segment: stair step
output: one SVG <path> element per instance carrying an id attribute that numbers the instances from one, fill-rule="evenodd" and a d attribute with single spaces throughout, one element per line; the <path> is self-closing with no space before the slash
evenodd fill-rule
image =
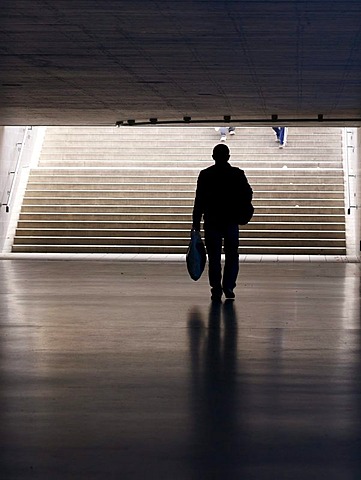
<path id="1" fill-rule="evenodd" d="M 85 168 L 89 167 L 93 164 L 99 167 L 112 167 L 121 166 L 124 168 L 142 170 L 152 170 L 167 169 L 180 170 L 191 169 L 197 172 L 211 165 L 209 162 L 183 161 L 179 161 L 177 156 L 174 160 L 154 161 L 145 162 L 141 160 L 125 161 L 127 160 L 120 161 L 116 159 L 101 160 L 95 159 L 66 159 L 52 160 L 47 162 L 47 166 L 52 166 L 57 167 L 60 163 L 65 167 L 82 166 Z M 316 173 L 321 169 L 327 169 L 335 171 L 340 170 L 342 173 L 342 164 L 340 160 L 332 162 L 326 159 L 322 163 L 321 159 L 310 161 L 293 160 L 286 156 L 285 159 L 277 160 L 272 159 L 265 161 L 256 159 L 242 162 L 231 162 L 232 165 L 243 169 L 244 171 L 249 172 L 255 168 L 255 162 L 257 162 L 257 169 L 268 170 L 272 169 L 276 171 L 278 170 L 309 170 Z"/>
<path id="2" fill-rule="evenodd" d="M 66 228 L 60 229 L 32 228 L 17 228 L 16 233 L 17 240 L 22 237 L 29 239 L 33 237 L 104 237 L 108 238 L 115 237 L 127 237 L 146 238 L 153 237 L 157 238 L 161 237 L 184 238 L 189 239 L 189 226 L 182 228 L 177 228 L 169 229 L 139 228 L 133 229 L 115 228 L 111 229 L 107 228 L 102 229 L 98 228 L 89 229 L 85 228 L 81 229 L 74 229 Z M 331 238 L 344 241 L 344 232 L 331 230 L 288 230 L 283 229 L 275 230 L 264 230 L 249 229 L 240 231 L 240 238 L 264 239 L 279 238 L 286 236 L 290 239 L 322 239 L 327 240 Z"/>
<path id="3" fill-rule="evenodd" d="M 166 163 L 171 161 L 175 161 L 181 163 L 212 163 L 209 147 L 205 149 L 195 146 L 186 148 L 177 146 L 173 146 L 165 148 L 154 147 L 153 155 L 157 154 L 157 160 L 152 160 L 149 155 L 150 151 L 150 147 L 144 146 L 143 148 L 138 144 L 134 147 L 129 149 L 129 159 L 121 158 L 117 150 L 126 146 L 119 144 L 117 147 L 104 149 L 93 147 L 90 149 L 71 149 L 67 150 L 64 146 L 57 150 L 52 147 L 48 154 L 43 148 L 40 165 L 47 166 L 48 162 L 61 161 L 99 161 L 100 163 L 110 161 L 118 161 L 120 165 L 124 162 L 144 162 L 145 164 L 154 163 Z M 341 162 L 342 158 L 342 152 L 340 147 L 336 148 L 323 148 L 319 152 L 319 148 L 303 146 L 298 148 L 293 146 L 292 149 L 267 148 L 257 147 L 257 152 L 252 146 L 247 149 L 243 146 L 238 151 L 233 146 L 230 162 L 248 163 L 256 161 L 281 161 L 285 159 L 292 161 L 302 161 L 308 163 L 313 161 L 325 163 L 334 163 Z M 304 159 L 305 153 L 310 158 Z"/>
<path id="4" fill-rule="evenodd" d="M 114 207 L 121 207 L 129 205 L 132 208 L 142 206 L 146 208 L 153 206 L 156 207 L 160 206 L 166 208 L 170 208 L 179 206 L 192 208 L 194 201 L 194 195 L 188 195 L 188 197 L 173 195 L 168 197 L 164 196 L 155 198 L 151 196 L 145 197 L 130 197 L 120 195 L 116 197 L 70 197 L 24 197 L 23 206 L 34 207 L 46 206 L 53 207 L 62 207 L 66 208 L 75 206 L 90 208 L 91 206 Z M 327 198 L 294 198 L 282 197 L 276 194 L 271 198 L 262 198 L 254 197 L 253 204 L 255 208 L 290 207 L 310 207 L 314 208 L 318 207 L 322 208 L 335 207 L 343 208 L 343 198 L 335 198 L 331 197 Z"/>
<path id="5" fill-rule="evenodd" d="M 189 243 L 189 236 L 179 237 L 166 236 L 150 237 L 131 236 L 123 237 L 92 237 L 58 236 L 38 237 L 34 236 L 30 237 L 20 236 L 15 238 L 14 245 L 24 244 L 43 245 L 41 244 L 62 245 L 115 245 L 119 246 L 124 245 L 142 245 L 179 246 L 186 249 Z M 321 239 L 315 238 L 257 238 L 247 237 L 239 239 L 239 246 L 277 246 L 281 243 L 286 246 L 296 246 L 301 245 L 304 247 L 308 246 L 321 247 L 324 245 L 335 247 L 345 247 L 345 241 L 341 239 L 331 239 L 325 238 Z"/>
<path id="6" fill-rule="evenodd" d="M 28 188 L 25 194 L 25 198 L 63 198 L 76 197 L 80 198 L 103 197 L 121 198 L 122 196 L 133 197 L 142 197 L 157 196 L 170 198 L 179 197 L 189 197 L 194 198 L 195 193 L 195 189 L 188 186 L 187 191 L 184 187 L 178 188 L 174 188 L 171 184 L 167 190 L 163 187 L 150 189 L 149 185 L 140 185 L 130 189 L 127 184 L 126 188 L 122 188 L 118 184 L 118 188 L 110 189 L 98 188 L 100 189 L 90 189 L 89 185 L 84 189 L 76 187 L 71 189 L 71 185 L 67 185 L 66 188 L 58 190 L 49 189 L 35 190 Z M 339 190 L 301 190 L 292 185 L 279 188 L 273 184 L 269 189 L 259 188 L 259 186 L 253 186 L 253 194 L 259 198 L 316 198 L 323 199 L 328 198 L 330 199 L 335 198 L 344 199 L 344 190 L 340 188 Z"/>
<path id="7" fill-rule="evenodd" d="M 161 245 L 144 246 L 138 245 L 124 245 L 120 246 L 116 245 L 112 246 L 90 245 L 85 246 L 83 245 L 36 245 L 31 244 L 27 245 L 13 245 L 13 253 L 82 253 L 91 254 L 89 253 L 118 254 L 128 253 L 137 254 L 185 254 L 186 250 L 184 246 L 171 246 L 165 247 Z M 246 254 L 281 255 L 345 255 L 345 247 L 339 247 L 325 246 L 319 247 L 301 246 L 297 247 L 291 246 L 286 247 L 282 246 L 253 246 L 239 246 L 239 253 L 242 255 Z"/>
<path id="8" fill-rule="evenodd" d="M 185 213 L 163 213 L 143 212 L 135 212 L 131 213 L 127 212 L 122 214 L 116 213 L 96 213 L 92 212 L 84 213 L 66 213 L 62 212 L 44 213 L 40 212 L 36 213 L 30 213 L 20 212 L 20 220 L 38 220 L 42 219 L 72 221 L 94 221 L 98 220 L 105 221 L 137 221 L 142 223 L 156 220 L 159 221 L 168 221 L 173 220 L 188 221 L 190 226 L 192 222 L 192 217 L 191 212 Z M 287 215 L 282 211 L 279 213 L 265 214 L 255 213 L 252 222 L 256 221 L 261 222 L 267 221 L 270 222 L 282 222 L 286 221 L 291 222 L 301 222 L 305 221 L 324 222 L 329 222 L 334 221 L 338 223 L 346 221 L 344 213 L 340 214 L 319 213 L 309 214 L 300 214 L 297 208 L 297 215 L 293 211 Z"/>
<path id="9" fill-rule="evenodd" d="M 23 213 L 45 213 L 49 214 L 54 213 L 65 213 L 80 214 L 84 213 L 117 214 L 151 213 L 156 214 L 163 214 L 167 213 L 172 214 L 192 213 L 191 202 L 187 206 L 183 200 L 182 204 L 178 204 L 170 206 L 166 205 L 131 204 L 123 205 L 107 205 L 101 206 L 95 205 L 44 205 L 40 206 L 32 205 L 23 205 L 22 210 Z M 287 206 L 281 205 L 279 206 L 257 205 L 257 215 L 272 214 L 292 215 L 321 213 L 324 215 L 336 214 L 340 215 L 344 214 L 344 210 L 343 206 L 324 206 Z"/>
<path id="10" fill-rule="evenodd" d="M 114 195 L 120 192 L 132 195 L 161 194 L 168 195 L 172 194 L 181 195 L 181 194 L 194 196 L 196 185 L 192 183 L 186 184 L 173 184 L 169 183 L 157 184 L 128 184 L 124 183 L 114 184 L 98 184 L 99 188 L 94 189 L 92 183 L 83 184 L 70 182 L 62 184 L 36 184 L 28 183 L 28 187 L 25 195 L 26 198 L 43 196 L 58 196 L 71 195 L 75 196 L 82 195 L 92 196 L 107 195 Z M 280 195 L 293 195 L 297 194 L 299 197 L 310 196 L 321 197 L 328 195 L 344 196 L 344 189 L 342 184 L 329 186 L 313 185 L 299 185 L 293 184 L 252 184 L 253 192 L 259 196 L 271 196 L 276 193 Z"/>
<path id="11" fill-rule="evenodd" d="M 45 229 L 63 230 L 68 229 L 72 230 L 97 229 L 106 229 L 110 230 L 117 229 L 134 229 L 138 228 L 157 229 L 162 228 L 166 230 L 181 229 L 189 231 L 190 225 L 189 221 L 161 221 L 149 220 L 140 224 L 138 220 L 130 221 L 100 221 L 83 221 L 55 220 L 45 220 L 20 220 L 18 223 L 18 231 L 22 231 L 40 229 L 47 230 Z M 256 230 L 260 231 L 281 230 L 288 230 L 293 232 L 298 230 L 311 231 L 319 231 L 326 230 L 330 232 L 339 232 L 344 236 L 345 222 L 331 222 L 327 223 L 311 222 L 308 217 L 308 221 L 288 222 L 258 222 L 254 220 L 246 226 L 242 226 L 242 230 Z"/>
<path id="12" fill-rule="evenodd" d="M 141 183 L 143 179 L 148 182 L 187 182 L 193 178 L 196 182 L 199 171 L 197 168 L 166 169 L 128 168 L 82 168 L 76 167 L 68 168 L 61 168 L 57 167 L 53 169 L 45 168 L 39 168 L 35 170 L 31 170 L 29 181 L 31 182 L 34 177 L 41 178 L 50 176 L 54 179 L 64 177 L 67 183 L 69 177 L 73 177 L 76 182 L 80 178 L 87 178 L 87 183 L 99 180 L 101 176 L 101 183 L 113 183 L 128 182 L 131 178 L 134 182 Z M 287 183 L 291 182 L 315 184 L 323 185 L 325 183 L 343 182 L 343 171 L 340 169 L 317 169 L 317 176 L 315 176 L 315 169 L 295 169 L 273 168 L 266 171 L 260 168 L 252 167 L 252 169 L 248 169 L 246 173 L 248 179 L 253 182 L 268 183 L 272 183 L 276 177 L 276 181 L 282 183 Z M 204 165 L 205 168 L 210 165 Z"/>
<path id="13" fill-rule="evenodd" d="M 136 184 L 132 185 L 119 183 L 97 183 L 93 184 L 89 183 L 60 183 L 56 184 L 52 183 L 37 183 L 29 182 L 26 194 L 26 196 L 40 196 L 44 191 L 44 195 L 63 195 L 67 192 L 88 192 L 98 196 L 100 193 L 119 192 L 128 192 L 135 195 L 138 193 L 145 192 L 169 195 L 168 192 L 175 193 L 177 192 L 194 195 L 196 188 L 196 182 L 189 182 L 187 186 L 183 184 L 160 184 L 150 183 Z M 284 193 L 287 194 L 290 192 L 297 193 L 300 197 L 302 193 L 319 195 L 332 193 L 336 192 L 343 195 L 344 191 L 342 183 L 332 188 L 312 185 L 307 188 L 307 186 L 298 185 L 294 183 L 290 184 L 262 184 L 252 183 L 253 192 L 260 194 Z"/>

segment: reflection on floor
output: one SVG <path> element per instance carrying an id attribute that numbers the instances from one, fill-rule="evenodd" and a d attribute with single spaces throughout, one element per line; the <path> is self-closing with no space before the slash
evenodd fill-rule
<path id="1" fill-rule="evenodd" d="M 183 262 L 132 261 L 46 260 L 40 258 L 29 260 L 0 260 L 0 379 L 1 444 L 0 463 L 1 479 L 80 480 L 103 479 L 218 479 L 297 480 L 326 478 L 332 480 L 361 479 L 361 395 L 360 264 L 348 262 L 244 262 L 241 267 L 235 302 L 210 303 L 206 274 L 197 283 L 189 279 Z"/>

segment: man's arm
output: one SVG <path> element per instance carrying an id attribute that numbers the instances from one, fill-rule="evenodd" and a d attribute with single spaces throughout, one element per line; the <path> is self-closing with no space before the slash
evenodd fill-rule
<path id="1" fill-rule="evenodd" d="M 203 184 L 201 172 L 198 177 L 197 184 L 195 199 L 192 218 L 193 218 L 192 229 L 199 231 L 200 229 L 200 224 L 202 216 L 204 212 L 204 208 L 203 204 L 204 200 L 203 189 Z"/>
<path id="2" fill-rule="evenodd" d="M 247 202 L 251 202 L 252 200 L 253 195 L 253 191 L 244 172 L 242 169 L 241 182 L 241 189 L 242 199 Z"/>

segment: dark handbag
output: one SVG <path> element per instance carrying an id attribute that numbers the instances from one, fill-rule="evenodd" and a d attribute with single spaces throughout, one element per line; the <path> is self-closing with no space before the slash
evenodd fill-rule
<path id="1" fill-rule="evenodd" d="M 204 270 L 206 262 L 206 250 L 199 231 L 191 230 L 191 238 L 186 255 L 186 260 L 188 272 L 191 278 L 196 281 L 200 278 Z"/>
<path id="2" fill-rule="evenodd" d="M 251 202 L 250 204 L 245 204 L 241 209 L 241 211 L 238 217 L 238 224 L 241 225 L 245 225 L 252 219 L 254 212 L 254 208 Z"/>

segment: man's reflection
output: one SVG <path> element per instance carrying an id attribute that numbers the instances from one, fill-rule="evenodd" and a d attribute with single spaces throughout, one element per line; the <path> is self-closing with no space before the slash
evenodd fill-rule
<path id="1" fill-rule="evenodd" d="M 194 443 L 192 455 L 194 462 L 192 466 L 196 478 L 235 478 L 235 472 L 239 473 L 239 466 L 242 462 L 241 439 L 239 435 L 241 416 L 240 392 L 237 386 L 237 319 L 233 301 L 223 303 L 212 303 L 209 310 L 208 323 L 207 329 L 199 312 L 193 311 L 189 318 L 189 332 L 191 363 L 191 379 L 192 411 L 194 419 Z"/>

